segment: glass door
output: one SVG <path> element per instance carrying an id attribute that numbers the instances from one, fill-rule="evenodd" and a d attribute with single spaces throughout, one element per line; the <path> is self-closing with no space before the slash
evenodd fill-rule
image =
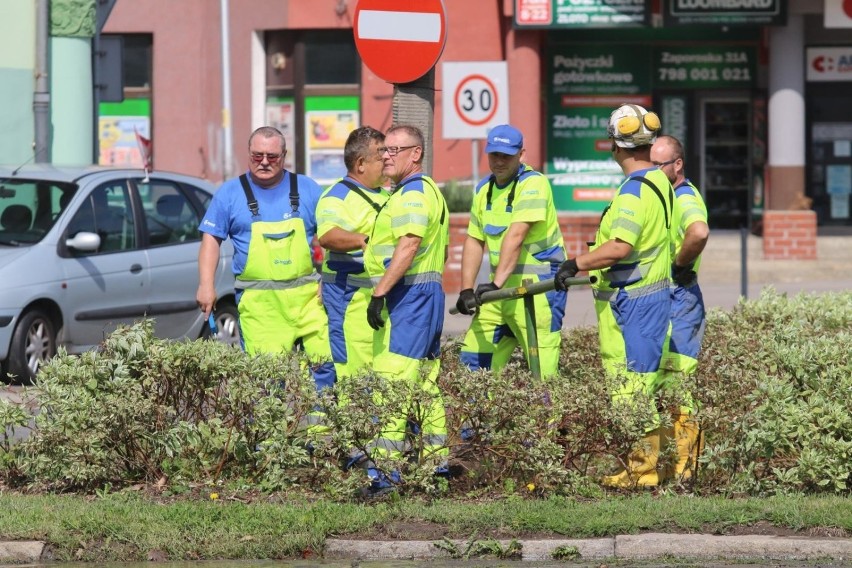
<path id="1" fill-rule="evenodd" d="M 706 98 L 701 101 L 701 132 L 700 136 L 701 158 L 701 182 L 707 208 L 710 227 L 717 228 L 739 228 L 747 225 L 751 174 L 750 127 L 750 98 Z"/>
<path id="2" fill-rule="evenodd" d="M 841 82 L 819 83 L 811 82 L 807 84 L 806 101 L 807 108 L 806 173 L 806 195 L 813 199 L 812 205 L 817 214 L 817 221 L 823 233 L 849 235 L 852 228 L 852 107 L 849 103 L 852 92 L 852 82 Z"/>

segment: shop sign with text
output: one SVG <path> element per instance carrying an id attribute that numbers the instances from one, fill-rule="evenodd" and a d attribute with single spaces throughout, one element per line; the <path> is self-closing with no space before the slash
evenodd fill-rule
<path id="1" fill-rule="evenodd" d="M 572 45 L 568 46 L 554 45 L 550 59 L 550 94 L 561 98 L 562 95 L 582 95 L 587 96 L 604 95 L 633 94 L 650 92 L 651 80 L 649 51 L 647 46 L 606 44 L 608 45 Z"/>
<path id="2" fill-rule="evenodd" d="M 611 198 L 624 176 L 610 154 L 611 143 L 607 136 L 607 124 L 611 111 L 621 103 L 628 102 L 650 106 L 651 79 L 650 48 L 636 45 L 566 46 L 555 45 L 550 56 L 547 156 L 546 171 L 551 177 L 555 204 L 558 210 L 601 210 Z"/>
<path id="3" fill-rule="evenodd" d="M 756 72 L 756 52 L 753 46 L 700 46 L 698 47 L 656 47 L 654 53 L 654 66 L 655 72 L 654 83 L 656 87 L 693 88 L 751 88 L 754 84 Z"/>
<path id="4" fill-rule="evenodd" d="M 663 13 L 664 25 L 699 24 L 722 25 L 786 25 L 786 0 L 663 0 Z"/>
<path id="5" fill-rule="evenodd" d="M 516 28 L 551 28 L 598 27 L 602 28 L 630 26 L 634 27 L 647 25 L 650 19 L 650 0 L 570 0 L 515 0 L 515 10 L 514 23 Z"/>
<path id="6" fill-rule="evenodd" d="M 810 47 L 806 49 L 806 80 L 810 82 L 843 82 L 852 81 L 852 46 L 842 47 Z"/>

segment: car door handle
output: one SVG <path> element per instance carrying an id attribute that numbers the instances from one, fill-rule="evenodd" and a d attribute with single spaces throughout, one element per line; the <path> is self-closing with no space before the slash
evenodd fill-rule
<path id="1" fill-rule="evenodd" d="M 130 268 L 130 272 L 134 274 L 137 274 L 141 272 L 143 268 L 142 265 L 138 264 L 132 264 Z"/>

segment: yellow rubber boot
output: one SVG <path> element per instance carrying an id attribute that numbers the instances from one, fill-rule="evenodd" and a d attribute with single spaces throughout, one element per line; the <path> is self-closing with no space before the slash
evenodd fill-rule
<path id="1" fill-rule="evenodd" d="M 628 455 L 626 462 L 626 468 L 614 475 L 603 477 L 602 484 L 606 486 L 623 488 L 644 487 L 651 487 L 659 485 L 666 476 L 660 474 L 657 469 L 660 451 L 666 444 L 672 433 L 672 427 L 661 426 L 647 433 Z"/>
<path id="2" fill-rule="evenodd" d="M 698 424 L 691 414 L 683 414 L 673 415 L 674 438 L 676 443 L 678 459 L 674 471 L 675 479 L 682 482 L 691 479 L 697 469 L 698 458 L 704 450 L 704 436 Z"/>

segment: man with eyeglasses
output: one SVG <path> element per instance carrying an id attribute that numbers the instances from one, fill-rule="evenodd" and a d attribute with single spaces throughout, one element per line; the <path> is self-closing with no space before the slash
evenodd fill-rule
<path id="1" fill-rule="evenodd" d="M 328 251 L 322 268 L 322 281 L 323 301 L 329 317 L 329 333 L 332 354 L 339 379 L 372 368 L 374 331 L 368 324 L 365 311 L 372 295 L 372 283 L 364 268 L 364 252 L 379 211 L 390 195 L 383 187 L 385 179 L 383 172 L 384 134 L 368 125 L 354 130 L 349 134 L 344 149 L 344 162 L 347 168 L 347 175 L 324 192 L 317 207 L 318 236 L 320 245 Z"/>
<path id="2" fill-rule="evenodd" d="M 674 202 L 673 191 L 667 176 L 651 162 L 650 152 L 661 126 L 658 116 L 636 104 L 623 104 L 612 112 L 608 124 L 608 134 L 612 142 L 612 156 L 627 176 L 604 211 L 595 240 L 589 252 L 565 261 L 556 274 L 555 282 L 557 289 L 566 289 L 564 281 L 583 269 L 598 278 L 592 287 L 598 321 L 602 365 L 612 381 L 621 381 L 621 386 L 613 394 L 613 405 L 631 404 L 636 395 L 643 395 L 650 402 L 647 410 L 650 420 L 644 437 L 623 461 L 623 468 L 618 474 L 604 477 L 603 484 L 617 487 L 656 486 L 661 481 L 657 471 L 659 453 L 666 439 L 654 402 L 654 396 L 662 385 L 664 375 L 660 366 L 664 343 L 667 335 L 671 302 L 669 291 L 671 264 L 671 219 Z"/>
<path id="3" fill-rule="evenodd" d="M 409 424 L 407 416 L 398 416 L 376 442 L 376 452 L 397 459 L 410 452 L 417 458 L 447 456 L 445 413 L 437 381 L 444 312 L 443 271 L 447 255 L 449 238 L 449 214 L 444 197 L 434 182 L 423 173 L 424 139 L 421 131 L 414 126 L 396 125 L 387 132 L 383 157 L 383 172 L 394 184 L 393 192 L 377 217 L 365 251 L 365 264 L 374 286 L 367 311 L 368 324 L 376 331 L 373 367 L 377 374 L 391 381 L 407 381 L 432 394 L 432 404 Z"/>
<path id="4" fill-rule="evenodd" d="M 520 287 L 525 279 L 539 281 L 552 278 L 566 257 L 564 242 L 558 222 L 550 184 L 547 178 L 523 162 L 525 151 L 521 131 L 510 125 L 498 125 L 489 132 L 485 149 L 492 174 L 480 181 L 475 190 L 467 234 L 462 253 L 462 288 L 456 305 L 460 313 L 474 316 L 465 337 L 460 356 L 463 363 L 472 369 L 502 369 L 508 362 L 514 349 L 520 344 L 529 362 L 528 334 L 524 302 L 506 301 L 482 304 L 480 294 L 506 287 Z M 566 291 L 554 291 L 534 296 L 537 335 L 542 377 L 547 378 L 557 375 L 562 324 L 565 311 Z M 492 280 L 473 289 L 486 246 L 488 250 Z"/>
<path id="5" fill-rule="evenodd" d="M 336 378 L 328 340 L 328 321 L 319 292 L 319 277 L 313 266 L 310 244 L 316 230 L 315 210 L 322 190 L 313 179 L 284 170 L 283 164 L 287 149 L 284 137 L 276 128 L 265 126 L 254 131 L 249 138 L 248 151 L 249 171 L 236 178 L 225 181 L 214 196 L 200 225 L 203 234 L 199 257 L 199 284 L 196 301 L 206 317 L 214 308 L 215 297 L 214 282 L 222 241 L 230 237 L 234 246 L 233 264 L 242 346 L 247 353 L 281 353 L 300 345 L 312 362 L 312 372 L 318 391 L 333 386 Z"/>
<path id="6" fill-rule="evenodd" d="M 652 147 L 650 155 L 653 163 L 664 172 L 674 187 L 675 197 L 674 215 L 672 221 L 674 245 L 673 251 L 671 296 L 672 300 L 670 335 L 667 339 L 662 360 L 662 367 L 667 375 L 667 383 L 675 384 L 686 378 L 693 377 L 697 369 L 697 361 L 705 328 L 705 306 L 697 278 L 701 255 L 709 238 L 709 232 L 707 210 L 700 192 L 694 184 L 685 177 L 683 144 L 676 138 L 671 136 L 659 136 Z M 684 405 L 672 413 L 673 436 L 676 443 L 678 458 L 673 473 L 676 480 L 685 481 L 692 477 L 703 446 L 703 436 L 694 415 L 694 403 L 688 399 Z"/>

